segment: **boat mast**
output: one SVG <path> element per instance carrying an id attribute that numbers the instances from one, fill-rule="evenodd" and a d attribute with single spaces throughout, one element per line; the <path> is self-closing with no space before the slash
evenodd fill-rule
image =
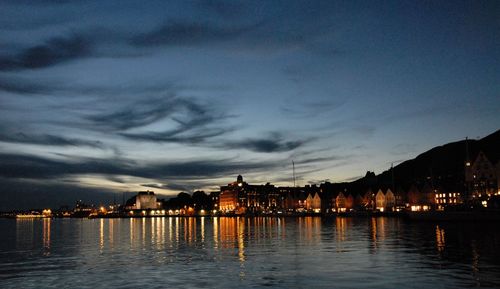
<path id="1" fill-rule="evenodd" d="M 392 181 L 392 190 L 394 194 L 395 191 L 395 183 L 394 174 L 394 170 L 393 163 L 391 163 L 391 167 Z"/>

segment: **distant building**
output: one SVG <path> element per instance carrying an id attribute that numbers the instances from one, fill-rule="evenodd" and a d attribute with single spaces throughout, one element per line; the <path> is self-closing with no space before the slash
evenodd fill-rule
<path id="1" fill-rule="evenodd" d="M 347 208 L 346 207 L 346 198 L 342 192 L 340 192 L 335 199 L 335 208 L 337 212 L 346 212 Z"/>
<path id="2" fill-rule="evenodd" d="M 382 190 L 380 189 L 379 189 L 375 197 L 375 204 L 376 204 L 375 208 L 380 211 L 382 212 L 385 210 L 386 206 L 386 198 Z"/>
<path id="3" fill-rule="evenodd" d="M 314 193 L 314 196 L 310 193 L 307 198 L 306 201 L 306 208 L 307 210 L 312 212 L 319 213 L 321 212 L 321 199 L 318 193 L 316 193 L 318 192 Z"/>
<path id="4" fill-rule="evenodd" d="M 158 202 L 156 195 L 151 191 L 141 191 L 135 196 L 127 200 L 125 207 L 126 210 L 154 210 L 159 209 L 161 205 Z"/>
<path id="5" fill-rule="evenodd" d="M 395 211 L 396 201 L 395 195 L 393 193 L 390 189 L 388 189 L 385 195 L 385 210 L 388 211 Z"/>
<path id="6" fill-rule="evenodd" d="M 221 192 L 218 199 L 219 203 L 218 207 L 221 212 L 229 213 L 227 212 L 233 212 L 237 209 L 238 205 L 238 192 L 234 190 L 223 190 L 225 191 L 221 191 Z"/>
<path id="7" fill-rule="evenodd" d="M 466 163 L 466 181 L 468 185 L 469 189 L 469 195 L 474 199 L 487 198 L 496 194 L 498 194 L 500 186 L 498 176 L 498 166 L 500 166 L 500 162 L 496 167 L 493 165 L 481 150 L 472 164 L 470 163 Z"/>

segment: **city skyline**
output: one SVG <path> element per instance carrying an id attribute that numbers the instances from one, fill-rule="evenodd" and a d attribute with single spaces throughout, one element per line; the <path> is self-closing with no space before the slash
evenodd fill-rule
<path id="1" fill-rule="evenodd" d="M 153 190 L 160 195 L 174 195 L 181 191 L 210 190 L 232 180 L 241 173 L 250 183 L 292 184 L 292 159 L 296 166 L 298 184 L 350 181 L 363 176 L 367 170 L 379 173 L 402 161 L 410 159 L 436 146 L 463 139 L 483 137 L 498 130 L 500 101 L 498 16 L 499 4 L 495 1 L 436 3 L 418 2 L 294 2 L 182 1 L 166 3 L 157 0 L 144 7 L 130 1 L 102 2 L 96 1 L 5 1 L 0 12 L 0 39 L 5 45 L 0 50 L 0 187 L 4 209 L 22 199 L 35 198 L 36 202 L 60 204 L 81 196 L 109 200 L 113 192 Z"/>

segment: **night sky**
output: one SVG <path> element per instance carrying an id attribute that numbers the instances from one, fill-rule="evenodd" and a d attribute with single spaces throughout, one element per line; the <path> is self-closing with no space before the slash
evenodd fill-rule
<path id="1" fill-rule="evenodd" d="M 44 1 L 2 0 L 0 4 L 0 210 L 73 204 L 79 198 L 93 203 L 121 201 L 122 193 L 151 189 L 165 196 L 198 189 L 209 191 L 234 180 L 239 173 L 250 183 L 292 184 L 292 159 L 295 163 L 298 185 L 355 180 L 369 170 L 379 173 L 403 160 L 409 159 L 435 146 L 462 139 L 482 137 L 500 128 L 500 1 L 264 1 L 147 1 L 147 5 L 134 1 Z"/>

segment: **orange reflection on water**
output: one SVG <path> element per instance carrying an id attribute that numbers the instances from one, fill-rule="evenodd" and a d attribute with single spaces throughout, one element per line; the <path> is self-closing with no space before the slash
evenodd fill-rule
<path id="1" fill-rule="evenodd" d="M 246 225 L 247 219 L 243 217 L 221 217 L 219 218 L 214 218 L 214 245 L 217 247 L 219 245 L 218 240 L 220 240 L 220 246 L 225 249 L 229 249 L 238 248 L 238 258 L 241 263 L 245 262 L 246 258 L 245 253 L 245 245 L 247 233 L 246 230 Z"/>
<path id="2" fill-rule="evenodd" d="M 243 218 L 238 218 L 238 229 L 237 227 L 238 233 L 238 254 L 240 262 L 244 262 L 245 260 L 245 247 L 244 243 L 245 237 L 245 219 Z"/>
<path id="3" fill-rule="evenodd" d="M 131 218 L 129 220 L 130 232 L 129 230 L 130 239 L 130 243 L 131 247 L 133 246 L 135 234 L 135 220 L 137 219 Z"/>
<path id="4" fill-rule="evenodd" d="M 99 246 L 101 253 L 102 253 L 104 246 L 104 219 L 101 218 L 100 220 L 99 233 L 100 237 L 99 242 Z"/>
<path id="5" fill-rule="evenodd" d="M 437 249 L 440 253 L 441 252 L 444 250 L 445 246 L 445 233 L 444 229 L 440 228 L 439 225 L 436 225 L 436 243 Z"/>
<path id="6" fill-rule="evenodd" d="M 43 221 L 43 241 L 44 251 L 44 255 L 50 255 L 50 251 L 51 233 L 51 219 L 49 218 L 44 218 Z"/>
<path id="7" fill-rule="evenodd" d="M 219 219 L 218 217 L 214 217 L 213 220 L 213 234 L 214 248 L 217 249 L 218 249 L 218 228 L 219 224 L 218 224 Z"/>
<path id="8" fill-rule="evenodd" d="M 39 220 L 30 219 L 28 218 L 17 218 L 16 221 L 16 246 L 23 249 L 27 246 L 33 246 L 34 244 L 34 222 Z"/>
<path id="9" fill-rule="evenodd" d="M 336 217 L 336 232 L 337 242 L 341 242 L 345 241 L 346 221 L 347 223 L 346 218 L 340 217 Z"/>
<path id="10" fill-rule="evenodd" d="M 169 241 L 170 247 L 172 247 L 173 241 L 173 223 L 172 218 L 168 218 L 169 226 L 168 224 L 169 228 Z"/>
<path id="11" fill-rule="evenodd" d="M 219 219 L 220 223 L 220 234 L 219 232 L 222 249 L 223 248 L 233 248 L 237 237 L 237 229 L 236 222 L 237 218 L 227 217 L 222 217 Z"/>
<path id="12" fill-rule="evenodd" d="M 299 231 L 300 237 L 303 241 L 311 243 L 316 243 L 320 241 L 321 229 L 321 218 L 319 217 L 313 217 L 310 216 L 306 217 L 302 217 L 298 219 L 299 227 Z"/>
<path id="13" fill-rule="evenodd" d="M 113 248 L 114 242 L 114 225 L 116 221 L 115 219 L 108 219 L 108 237 L 109 245 L 112 249 Z"/>
<path id="14" fill-rule="evenodd" d="M 203 244 L 205 240 L 205 217 L 201 217 L 200 221 L 201 223 L 201 240 Z"/>

